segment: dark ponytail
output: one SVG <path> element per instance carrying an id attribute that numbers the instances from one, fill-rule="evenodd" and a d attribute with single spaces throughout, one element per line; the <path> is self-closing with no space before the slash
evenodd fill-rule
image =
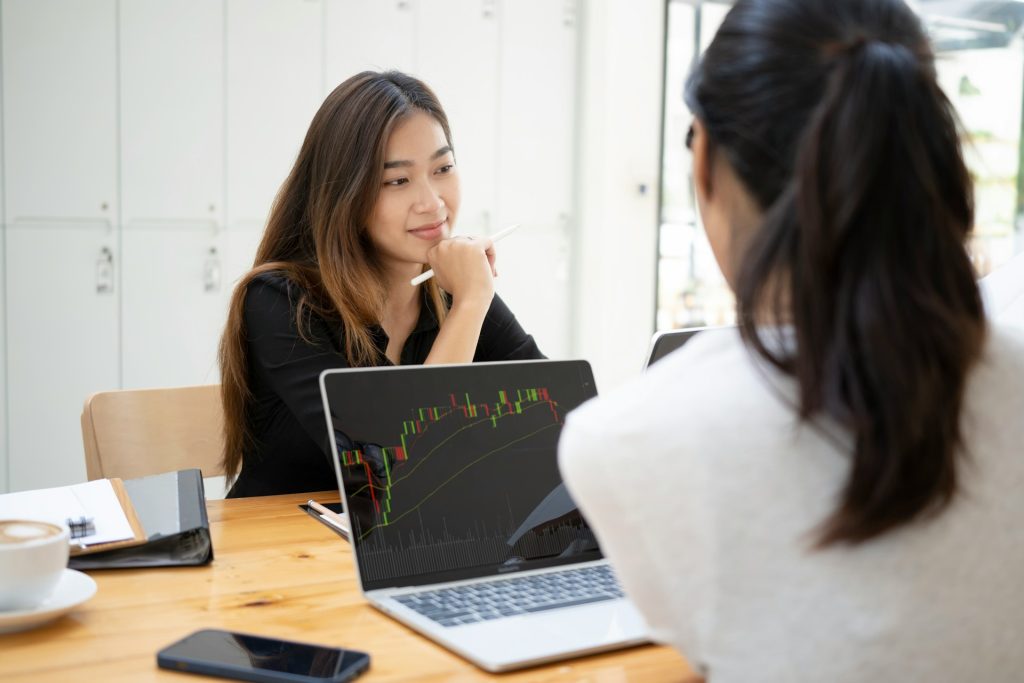
<path id="1" fill-rule="evenodd" d="M 971 182 L 959 148 L 959 128 L 951 106 L 937 85 L 933 56 L 916 16 L 899 0 L 741 0 L 731 11 L 689 85 L 688 99 L 717 148 L 723 151 L 766 213 L 737 265 L 737 304 L 742 337 L 756 353 L 796 379 L 800 392 L 798 411 L 802 420 L 828 414 L 853 434 L 852 466 L 836 509 L 820 528 L 819 545 L 862 542 L 948 506 L 957 490 L 957 454 L 962 448 L 960 416 L 968 373 L 980 353 L 986 329 L 980 296 L 964 244 L 973 220 Z M 767 326 L 780 320 L 791 324 L 796 341 L 785 350 L 763 338 Z"/>

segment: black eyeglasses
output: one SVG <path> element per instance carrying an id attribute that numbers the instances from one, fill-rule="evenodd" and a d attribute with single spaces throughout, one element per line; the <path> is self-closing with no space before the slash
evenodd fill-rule
<path id="1" fill-rule="evenodd" d="M 692 145 L 695 132 L 692 123 L 689 127 L 685 137 L 685 145 L 688 150 L 692 149 Z"/>

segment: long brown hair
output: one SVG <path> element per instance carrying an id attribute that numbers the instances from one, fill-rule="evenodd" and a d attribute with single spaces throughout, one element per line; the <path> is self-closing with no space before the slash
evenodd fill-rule
<path id="1" fill-rule="evenodd" d="M 947 508 L 958 490 L 957 457 L 963 448 L 960 421 L 967 376 L 981 352 L 986 330 L 981 298 L 964 244 L 973 223 L 973 190 L 959 145 L 960 129 L 954 111 L 937 83 L 933 54 L 917 17 L 901 0 L 740 0 L 730 11 L 687 86 L 687 100 L 718 153 L 724 154 L 764 211 L 764 218 L 737 264 L 737 305 L 742 337 L 755 353 L 794 378 L 799 386 L 799 416 L 806 421 L 824 413 L 840 422 L 853 437 L 852 465 L 836 507 L 819 528 L 818 545 L 861 542 Z M 796 346 L 781 351 L 763 338 L 766 322 L 791 321 Z"/>
<path id="2" fill-rule="evenodd" d="M 285 276 L 295 286 L 295 319 L 300 335 L 308 339 L 310 316 L 341 320 L 344 350 L 349 365 L 360 366 L 379 363 L 379 352 L 368 329 L 381 321 L 386 295 L 382 267 L 367 232 L 367 223 L 377 200 L 382 181 L 387 141 L 395 125 L 417 110 L 429 114 L 442 126 L 448 145 L 453 147 L 447 117 L 433 92 L 422 82 L 398 71 L 379 73 L 366 71 L 345 80 L 325 99 L 312 121 L 294 165 L 276 197 L 252 269 L 236 284 L 219 350 L 222 401 L 225 415 L 223 464 L 229 480 L 239 473 L 244 453 L 254 446 L 248 411 L 252 398 L 249 380 L 248 348 L 244 320 L 244 308 L 247 289 L 255 277 L 271 272 Z M 443 320 L 448 306 L 434 280 L 425 284 L 437 319 Z"/>

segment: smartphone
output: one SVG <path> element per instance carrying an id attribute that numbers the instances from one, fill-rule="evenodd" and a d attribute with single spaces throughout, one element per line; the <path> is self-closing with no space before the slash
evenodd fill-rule
<path id="1" fill-rule="evenodd" d="M 341 683 L 352 680 L 369 668 L 370 659 L 368 653 L 340 648 L 276 639 L 212 629 L 198 631 L 159 651 L 157 655 L 158 666 L 165 669 L 263 683 L 289 682 L 296 683 Z"/>

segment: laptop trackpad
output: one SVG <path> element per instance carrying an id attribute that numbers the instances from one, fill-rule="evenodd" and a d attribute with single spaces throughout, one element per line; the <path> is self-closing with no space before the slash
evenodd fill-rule
<path id="1" fill-rule="evenodd" d="M 451 637 L 461 644 L 477 658 L 498 666 L 528 660 L 559 659 L 571 654 L 584 654 L 648 641 L 646 625 L 632 604 L 624 600 L 608 602 L 540 613 L 534 615 L 501 619 L 452 630 Z"/>

